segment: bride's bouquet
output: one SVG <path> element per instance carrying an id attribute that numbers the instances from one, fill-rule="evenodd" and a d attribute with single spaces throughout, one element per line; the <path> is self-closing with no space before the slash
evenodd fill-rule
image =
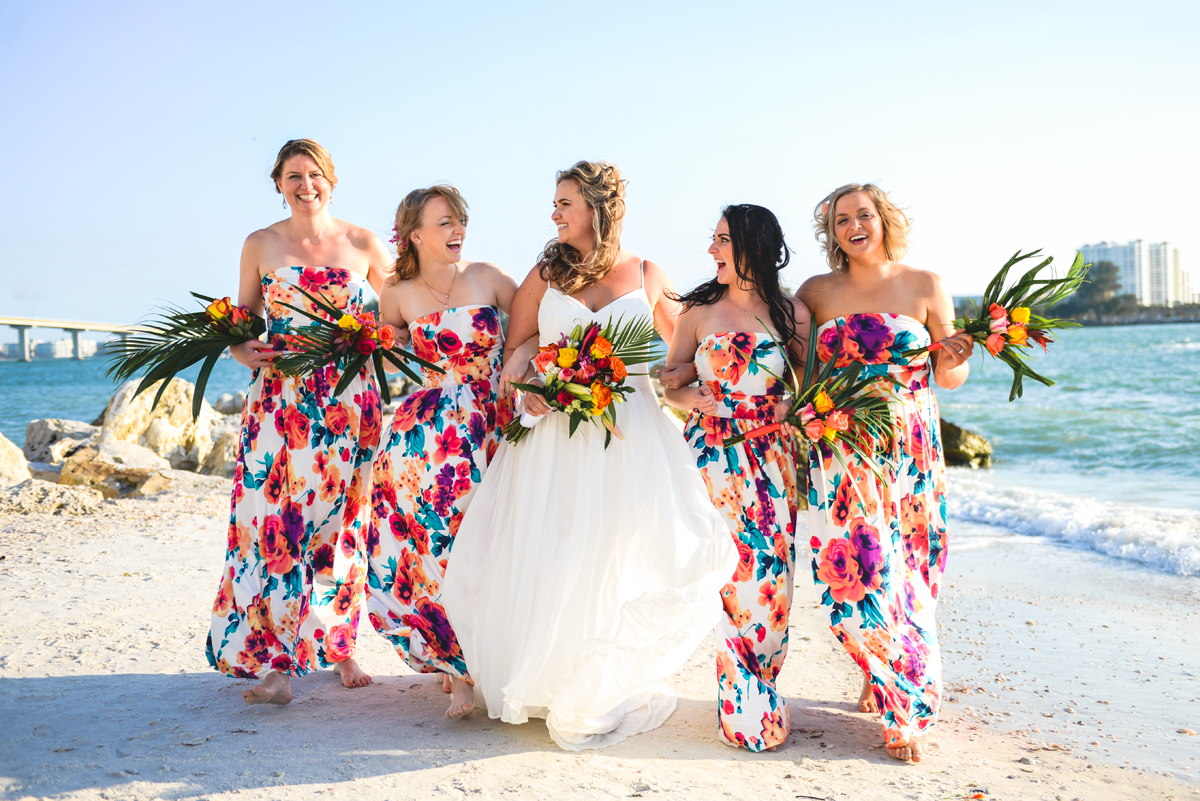
<path id="1" fill-rule="evenodd" d="M 606 327 L 594 322 L 586 326 L 578 325 L 556 343 L 542 348 L 534 360 L 534 366 L 544 385 L 515 383 L 513 387 L 543 397 L 552 410 L 569 414 L 569 436 L 573 435 L 581 421 L 599 422 L 606 428 L 605 443 L 606 449 L 613 435 L 622 438 L 617 422 L 616 408 L 634 388 L 625 384 L 629 366 L 652 362 L 651 346 L 657 334 L 651 319 L 637 316 L 626 323 L 623 317 L 614 322 L 610 317 Z M 542 418 L 523 414 L 505 426 L 505 437 L 509 442 L 518 443 Z"/>
<path id="2" fill-rule="evenodd" d="M 106 374 L 123 382 L 144 370 L 144 375 L 135 392 L 135 396 L 157 382 L 162 381 L 152 404 L 153 409 L 177 373 L 202 360 L 193 396 L 193 417 L 199 416 L 207 380 L 216 362 L 228 347 L 259 338 L 266 330 L 264 321 L 247 307 L 233 304 L 229 297 L 216 299 L 192 292 L 192 296 L 207 305 L 203 311 L 190 312 L 174 307 L 166 307 L 154 318 L 144 321 L 122 341 L 106 347 L 111 354 Z"/>
<path id="3" fill-rule="evenodd" d="M 1031 341 L 1041 346 L 1045 352 L 1049 343 L 1055 341 L 1049 331 L 1081 327 L 1078 323 L 1067 320 L 1041 317 L 1033 312 L 1033 308 L 1051 306 L 1063 300 L 1078 289 L 1086 277 L 1088 266 L 1084 264 L 1082 254 L 1078 254 L 1063 278 L 1038 279 L 1037 274 L 1052 263 L 1054 257 L 1048 257 L 1024 274 L 1011 288 L 1004 290 L 1003 285 L 1009 270 L 1017 263 L 1040 254 L 1040 249 L 1024 254 L 1018 251 L 989 283 L 979 309 L 985 310 L 971 318 L 955 319 L 954 328 L 969 334 L 993 356 L 1008 364 L 1014 373 L 1009 402 L 1023 394 L 1023 378 L 1027 376 L 1050 387 L 1056 382 L 1035 372 L 1027 363 L 1027 350 L 1032 348 Z M 908 357 L 939 350 L 944 346 L 941 341 L 925 347 L 905 351 L 902 355 Z"/>
<path id="4" fill-rule="evenodd" d="M 791 409 L 782 422 L 798 428 L 813 446 L 840 443 L 860 460 L 874 469 L 875 457 L 890 453 L 895 416 L 891 407 L 894 397 L 890 388 L 900 383 L 890 376 L 872 374 L 860 379 L 864 364 L 855 360 L 837 375 L 833 375 L 841 347 L 840 337 L 830 360 L 817 370 L 818 327 L 812 320 L 804 370 L 800 377 L 790 368 L 786 377 L 774 376 L 785 383 L 785 395 L 791 402 Z M 778 431 L 782 423 L 777 422 L 764 425 L 725 440 L 725 448 Z M 831 448 L 839 461 L 844 461 L 843 448 Z M 787 353 L 786 347 L 776 342 L 781 351 Z"/>
<path id="5" fill-rule="evenodd" d="M 341 394 L 370 361 L 375 371 L 380 397 L 385 405 L 391 402 L 384 364 L 385 359 L 419 385 L 425 380 L 406 363 L 411 361 L 436 372 L 445 373 L 444 369 L 397 346 L 394 326 L 382 324 L 372 311 L 352 315 L 302 290 L 297 290 L 328 317 L 320 316 L 308 310 L 287 304 L 280 304 L 314 320 L 316 325 L 290 329 L 283 337 L 289 351 L 275 360 L 274 367 L 286 375 L 294 376 L 314 372 L 332 363 L 337 363 L 341 373 L 333 394 Z"/>

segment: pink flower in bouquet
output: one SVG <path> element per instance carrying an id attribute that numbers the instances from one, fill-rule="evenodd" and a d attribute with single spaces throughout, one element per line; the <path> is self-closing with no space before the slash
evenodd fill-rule
<path id="1" fill-rule="evenodd" d="M 986 346 L 990 353 L 994 356 L 1000 353 L 1003 349 L 1005 345 L 1005 336 L 1001 333 L 992 333 L 987 337 Z"/>
<path id="2" fill-rule="evenodd" d="M 544 350 L 538 354 L 534 359 L 535 369 L 540 373 L 545 373 L 551 365 L 555 364 L 557 359 L 557 348 L 550 350 Z"/>
<path id="3" fill-rule="evenodd" d="M 377 344 L 374 340 L 368 339 L 361 339 L 356 346 L 358 351 L 363 354 L 371 354 L 376 349 Z"/>
<path id="4" fill-rule="evenodd" d="M 562 368 L 559 372 L 558 376 L 561 380 L 566 381 L 571 381 L 575 376 L 575 371 L 570 368 Z"/>
<path id="5" fill-rule="evenodd" d="M 576 376 L 580 383 L 587 384 L 591 383 L 596 374 L 595 368 L 590 365 L 585 365 L 576 370 Z"/>
<path id="6" fill-rule="evenodd" d="M 800 411 L 798 416 L 802 425 L 806 425 L 817 415 L 811 403 L 807 403 Z"/>
<path id="7" fill-rule="evenodd" d="M 989 313 L 992 318 L 990 325 L 990 330 L 995 333 L 1006 334 L 1009 324 L 1009 322 L 1006 310 L 997 304 L 992 304 L 989 309 Z"/>
<path id="8" fill-rule="evenodd" d="M 814 418 L 804 425 L 806 435 L 813 441 L 819 440 L 824 431 L 824 424 L 822 420 Z"/>

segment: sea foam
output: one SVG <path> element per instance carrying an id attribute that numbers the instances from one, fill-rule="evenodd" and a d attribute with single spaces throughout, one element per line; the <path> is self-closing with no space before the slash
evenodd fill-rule
<path id="1" fill-rule="evenodd" d="M 1200 575 L 1200 511 L 1185 509 L 1166 509 L 1087 499 L 1011 486 L 996 486 L 984 476 L 954 471 L 950 477 L 949 512 L 951 527 L 955 519 L 983 523 L 1017 533 L 1044 537 L 1074 546 L 1145 564 L 1156 569 L 1183 576 Z"/>

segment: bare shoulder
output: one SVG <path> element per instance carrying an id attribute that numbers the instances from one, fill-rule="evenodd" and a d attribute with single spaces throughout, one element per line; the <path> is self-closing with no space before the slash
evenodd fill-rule
<path id="1" fill-rule="evenodd" d="M 485 279 L 493 279 L 508 275 L 494 263 L 476 261 L 478 262 L 468 262 L 463 268 L 463 275 Z"/>
<path id="2" fill-rule="evenodd" d="M 788 297 L 793 307 L 793 318 L 797 324 L 807 324 L 811 318 L 811 314 L 807 305 L 799 297 Z"/>
<path id="3" fill-rule="evenodd" d="M 531 268 L 521 283 L 518 291 L 524 293 L 531 295 L 539 300 L 543 297 L 548 287 L 548 281 L 542 274 L 542 265 L 540 263 Z"/>
<path id="4" fill-rule="evenodd" d="M 904 264 L 899 264 L 900 275 L 905 284 L 921 294 L 925 295 L 942 290 L 942 277 L 937 273 L 912 267 Z"/>
<path id="5" fill-rule="evenodd" d="M 831 272 L 811 276 L 802 283 L 794 296 L 806 304 L 811 303 L 813 298 L 831 290 L 835 287 L 839 276 Z"/>
<path id="6" fill-rule="evenodd" d="M 382 247 L 382 244 L 377 236 L 369 230 L 338 219 L 338 223 L 343 227 L 343 233 L 346 238 L 354 248 L 365 251 L 373 249 L 376 247 Z"/>

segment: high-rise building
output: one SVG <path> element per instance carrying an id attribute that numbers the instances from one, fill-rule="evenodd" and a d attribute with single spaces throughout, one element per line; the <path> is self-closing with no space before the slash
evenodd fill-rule
<path id="1" fill-rule="evenodd" d="M 1149 305 L 1151 294 L 1149 277 L 1150 247 L 1145 241 L 1140 239 L 1123 244 L 1108 242 L 1082 246 L 1080 250 L 1085 262 L 1093 264 L 1103 261 L 1113 262 L 1118 268 L 1121 294 L 1133 294 L 1140 305 Z"/>
<path id="2" fill-rule="evenodd" d="M 1173 307 L 1180 299 L 1177 293 L 1179 280 L 1176 274 L 1178 267 L 1178 250 L 1171 247 L 1168 242 L 1149 244 L 1148 249 L 1149 257 L 1147 274 L 1149 289 L 1149 296 L 1146 305 Z"/>

